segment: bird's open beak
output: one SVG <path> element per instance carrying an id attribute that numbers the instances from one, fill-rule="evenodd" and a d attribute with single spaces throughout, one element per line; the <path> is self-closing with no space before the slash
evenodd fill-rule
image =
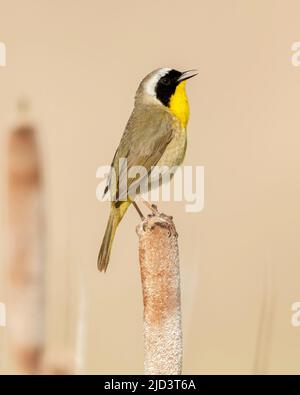
<path id="1" fill-rule="evenodd" d="M 198 71 L 196 70 L 189 70 L 184 72 L 183 72 L 180 77 L 179 77 L 177 81 L 180 82 L 184 81 L 197 75 L 198 73 Z"/>

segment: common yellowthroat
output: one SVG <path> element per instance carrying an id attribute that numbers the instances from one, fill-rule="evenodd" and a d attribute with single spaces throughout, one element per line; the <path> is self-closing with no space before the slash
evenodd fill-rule
<path id="1" fill-rule="evenodd" d="M 105 194 L 109 190 L 114 196 L 111 206 L 109 219 L 98 257 L 98 270 L 106 271 L 109 261 L 112 244 L 117 227 L 131 203 L 135 203 L 133 198 L 124 198 L 120 195 L 119 185 L 126 184 L 126 193 L 133 184 L 134 180 L 128 177 L 127 170 L 134 166 L 143 166 L 150 176 L 154 166 L 166 166 L 170 168 L 181 165 L 185 155 L 187 142 L 187 134 L 186 129 L 189 117 L 189 106 L 185 88 L 186 80 L 198 74 L 195 70 L 183 72 L 168 68 L 160 68 L 147 75 L 140 84 L 136 93 L 134 107 L 112 162 L 112 167 L 115 171 L 116 178 L 115 187 L 114 192 L 110 178 L 105 189 Z M 126 159 L 125 169 L 120 169 L 120 158 Z M 134 182 L 142 184 L 142 177 Z"/>

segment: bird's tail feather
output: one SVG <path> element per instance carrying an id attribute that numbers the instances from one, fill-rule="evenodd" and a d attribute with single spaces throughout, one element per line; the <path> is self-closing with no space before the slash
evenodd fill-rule
<path id="1" fill-rule="evenodd" d="M 114 207 L 111 208 L 110 214 L 106 229 L 104 236 L 98 256 L 98 260 L 97 264 L 99 271 L 106 271 L 109 261 L 112 245 L 117 228 L 123 216 L 129 205 L 129 202 L 123 202 L 118 208 Z"/>

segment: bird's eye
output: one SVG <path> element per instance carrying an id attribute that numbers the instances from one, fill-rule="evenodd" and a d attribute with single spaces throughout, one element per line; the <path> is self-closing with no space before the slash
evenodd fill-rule
<path id="1" fill-rule="evenodd" d="M 161 83 L 164 85 L 170 85 L 171 82 L 169 77 L 164 77 L 161 79 Z"/>

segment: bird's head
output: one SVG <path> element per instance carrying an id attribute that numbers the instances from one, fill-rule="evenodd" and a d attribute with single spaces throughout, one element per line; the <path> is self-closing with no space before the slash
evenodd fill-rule
<path id="1" fill-rule="evenodd" d="M 175 94 L 177 87 L 184 88 L 186 80 L 195 76 L 198 74 L 197 70 L 192 70 L 181 72 L 174 69 L 168 68 L 160 68 L 155 70 L 146 76 L 142 81 L 138 89 L 136 97 L 137 100 L 149 101 L 154 100 L 158 101 L 165 106 L 170 107 L 171 97 Z"/>
<path id="2" fill-rule="evenodd" d="M 185 86 L 186 80 L 197 75 L 197 70 L 191 70 L 182 72 L 169 68 L 161 68 L 156 70 L 155 70 L 145 77 L 140 84 L 137 91 L 135 103 L 136 105 L 143 104 L 154 104 L 161 105 L 169 109 L 174 116 L 180 121 L 183 127 L 186 127 L 189 117 L 189 105 L 185 90 Z"/>

